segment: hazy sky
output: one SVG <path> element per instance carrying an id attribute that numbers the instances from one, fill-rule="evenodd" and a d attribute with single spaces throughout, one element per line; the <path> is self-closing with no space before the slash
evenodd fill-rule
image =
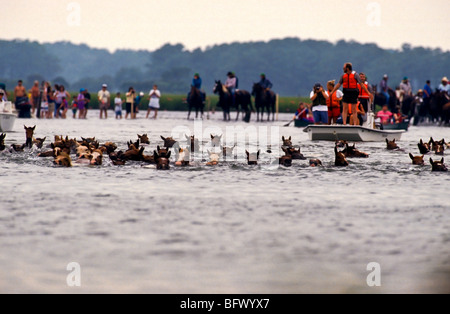
<path id="1" fill-rule="evenodd" d="M 375 43 L 384 48 L 399 48 L 404 43 L 421 46 L 450 50 L 450 20 L 448 16 L 450 9 L 450 0 L 346 0 L 342 1 L 318 0 L 119 0 L 17 0 L 11 1 L 1 0 L 2 13 L 0 39 L 28 39 L 43 42 L 68 41 L 75 43 L 84 43 L 97 48 L 106 48 L 112 51 L 119 48 L 155 50 L 166 43 L 183 43 L 188 49 L 201 48 L 221 43 L 268 40 L 276 38 L 297 37 L 304 39 L 317 39 L 335 42 L 340 39 Z"/>

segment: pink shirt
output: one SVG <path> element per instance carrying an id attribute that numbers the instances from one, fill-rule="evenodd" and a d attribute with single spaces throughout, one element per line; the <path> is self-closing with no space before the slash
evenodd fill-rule
<path id="1" fill-rule="evenodd" d="M 377 114 L 377 117 L 381 119 L 381 123 L 384 124 L 385 124 L 389 123 L 393 115 L 390 111 L 385 111 L 387 112 L 381 111 L 380 110 Z"/>

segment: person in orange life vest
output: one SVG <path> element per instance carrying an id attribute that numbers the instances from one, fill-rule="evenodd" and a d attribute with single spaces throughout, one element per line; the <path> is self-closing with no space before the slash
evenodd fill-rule
<path id="1" fill-rule="evenodd" d="M 358 74 L 354 71 L 350 62 L 344 64 L 343 70 L 344 72 L 340 80 L 331 93 L 332 94 L 342 86 L 344 95 L 343 98 L 343 113 L 342 111 L 343 124 L 346 125 L 349 105 L 352 106 L 352 112 L 354 117 L 352 121 L 353 123 L 357 124 L 357 113 L 356 106 L 358 101 L 359 91 L 358 87 L 358 83 L 362 83 L 360 78 Z M 362 84 L 362 87 L 371 98 L 371 94 L 367 89 L 366 85 Z"/>
<path id="2" fill-rule="evenodd" d="M 327 82 L 327 90 L 326 94 L 328 95 L 328 99 L 326 101 L 328 109 L 328 123 L 329 125 L 337 123 L 337 119 L 340 117 L 341 113 L 341 107 L 340 103 L 343 97 L 343 93 L 339 90 L 338 90 L 332 94 L 329 93 L 334 89 L 335 85 L 335 81 L 333 80 Z"/>
<path id="3" fill-rule="evenodd" d="M 350 125 L 362 125 L 364 120 L 363 117 L 366 113 L 364 109 L 362 104 L 359 101 L 356 107 L 357 112 L 357 116 L 358 120 L 357 119 L 356 123 L 353 123 L 353 112 L 351 107 L 349 107 L 349 111 L 350 119 L 349 118 Z"/>
<path id="4" fill-rule="evenodd" d="M 367 112 L 369 111 L 369 99 L 372 103 L 373 101 L 373 93 L 372 88 L 367 81 L 367 78 L 365 74 L 361 72 L 359 75 L 361 80 L 368 90 L 372 95 L 371 97 L 366 93 L 364 89 L 362 89 L 361 84 L 358 84 L 359 94 L 358 100 L 362 105 L 366 113 Z"/>

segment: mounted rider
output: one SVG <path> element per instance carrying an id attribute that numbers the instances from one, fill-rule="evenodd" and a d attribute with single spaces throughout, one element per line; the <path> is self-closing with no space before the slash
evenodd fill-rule
<path id="1" fill-rule="evenodd" d="M 195 73 L 193 78 L 192 81 L 191 86 L 196 88 L 199 92 L 202 98 L 202 102 L 204 103 L 205 101 L 206 95 L 202 90 L 202 80 L 199 74 L 200 73 Z M 190 97 L 190 93 L 189 91 L 187 98 L 188 100 Z"/>
<path id="2" fill-rule="evenodd" d="M 230 92 L 232 101 L 232 105 L 235 106 L 236 98 L 236 94 L 237 86 L 238 82 L 234 72 L 228 72 L 227 75 L 227 79 L 225 82 L 225 86 L 229 92 Z"/>

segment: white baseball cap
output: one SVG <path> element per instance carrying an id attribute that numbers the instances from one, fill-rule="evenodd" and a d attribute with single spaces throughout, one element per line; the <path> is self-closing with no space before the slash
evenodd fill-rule
<path id="1" fill-rule="evenodd" d="M 107 86 L 107 84 L 104 84 L 101 86 L 106 88 Z"/>

